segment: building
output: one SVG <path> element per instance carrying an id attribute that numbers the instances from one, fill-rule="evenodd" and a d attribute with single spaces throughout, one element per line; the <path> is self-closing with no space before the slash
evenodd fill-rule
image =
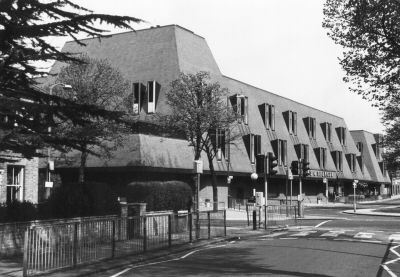
<path id="1" fill-rule="evenodd" d="M 264 182 L 261 177 L 254 181 L 250 179 L 250 174 L 256 171 L 256 155 L 272 152 L 278 159 L 278 174 L 268 179 L 269 197 L 276 197 L 282 194 L 287 194 L 287 169 L 293 161 L 303 159 L 309 162 L 310 176 L 304 179 L 301 186 L 305 201 L 315 202 L 319 193 L 331 197 L 337 194 L 345 195 L 352 194 L 352 182 L 359 179 L 361 185 L 374 187 L 378 193 L 388 193 L 389 180 L 384 163 L 381 159 L 379 137 L 364 131 L 349 131 L 344 119 L 228 77 L 222 74 L 204 38 L 186 29 L 176 25 L 164 26 L 113 35 L 107 38 L 82 40 L 86 48 L 72 41 L 65 44 L 63 51 L 77 53 L 84 52 L 92 57 L 107 58 L 114 67 L 118 68 L 132 85 L 133 102 L 131 114 L 141 120 L 150 122 L 154 114 L 168 112 L 168 107 L 165 102 L 165 93 L 168 89 L 170 82 L 178 78 L 180 72 L 193 73 L 200 71 L 209 71 L 213 81 L 217 81 L 231 92 L 228 99 L 241 116 L 240 128 L 241 138 L 227 149 L 218 149 L 223 153 L 213 162 L 218 176 L 218 200 L 228 203 L 228 197 L 235 199 L 245 199 L 252 195 L 254 189 L 264 192 Z M 124 147 L 115 152 L 114 158 L 107 161 L 92 157 L 88 161 L 87 178 L 109 182 L 118 191 L 131 181 L 179 179 L 193 185 L 193 151 L 184 139 L 163 137 L 144 130 L 139 134 L 131 135 L 127 140 Z M 64 180 L 76 180 L 78 161 L 73 152 L 70 157 L 77 163 L 65 164 L 60 160 L 56 162 L 56 167 Z M 210 183 L 207 158 L 203 158 L 205 172 L 201 179 L 200 201 L 212 201 L 212 189 Z M 292 183 L 293 195 L 299 194 L 300 187 L 298 177 L 294 176 Z M 55 62 L 51 73 L 57 73 L 63 65 Z M 227 176 L 233 176 L 231 183 L 227 183 Z"/>

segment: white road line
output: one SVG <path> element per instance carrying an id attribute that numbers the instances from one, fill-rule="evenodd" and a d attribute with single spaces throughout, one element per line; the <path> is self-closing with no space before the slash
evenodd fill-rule
<path id="1" fill-rule="evenodd" d="M 294 240 L 298 238 L 280 238 L 278 239 L 285 240 Z"/>
<path id="2" fill-rule="evenodd" d="M 400 240 L 400 234 L 394 234 L 390 235 L 388 239 L 391 240 Z"/>
<path id="3" fill-rule="evenodd" d="M 155 262 L 137 265 L 135 266 L 131 266 L 115 274 L 110 276 L 111 277 L 117 277 L 135 268 L 137 268 L 146 266 L 159 264 L 184 259 L 193 254 L 200 251 L 205 250 L 223 247 L 228 245 L 226 244 L 224 245 L 222 245 L 210 247 L 194 250 L 180 257 L 172 259 Z"/>
<path id="4" fill-rule="evenodd" d="M 267 235 L 259 236 L 262 238 L 270 238 L 286 234 L 289 232 L 278 232 L 276 233 L 275 233 Z"/>
<path id="5" fill-rule="evenodd" d="M 352 238 L 368 239 L 371 238 L 375 235 L 375 233 L 359 232 Z"/>
<path id="6" fill-rule="evenodd" d="M 331 231 L 330 231 L 319 236 L 322 237 L 337 237 L 341 234 L 345 234 L 345 231 L 339 230 L 338 231 L 335 230 Z"/>
<path id="7" fill-rule="evenodd" d="M 381 265 L 389 274 L 391 277 L 397 277 L 397 275 L 392 272 L 386 265 Z"/>
<path id="8" fill-rule="evenodd" d="M 297 236 L 303 237 L 307 236 L 313 233 L 315 233 L 318 231 L 303 231 L 301 232 L 300 232 L 290 235 L 290 237 L 299 237 Z"/>
<path id="9" fill-rule="evenodd" d="M 324 221 L 316 225 L 315 228 L 317 228 L 328 222 L 333 221 L 331 220 L 328 220 Z"/>

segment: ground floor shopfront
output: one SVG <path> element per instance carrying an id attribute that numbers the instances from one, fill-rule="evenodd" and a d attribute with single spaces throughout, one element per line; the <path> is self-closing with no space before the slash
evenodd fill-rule
<path id="1" fill-rule="evenodd" d="M 286 176 L 277 175 L 267 179 L 268 195 L 268 199 L 289 199 L 298 199 L 301 190 L 303 201 L 310 203 L 316 203 L 320 200 L 327 201 L 335 201 L 341 196 L 353 195 L 353 180 L 334 178 L 309 177 L 301 180 L 301 188 L 298 176 L 294 176 L 293 180 L 289 180 Z M 127 168 L 88 168 L 86 172 L 86 180 L 107 183 L 115 190 L 118 195 L 123 196 L 124 188 L 131 182 L 161 181 L 178 180 L 183 181 L 189 184 L 194 192 L 195 191 L 196 175 L 190 170 L 171 170 L 159 168 L 153 168 L 137 167 Z M 218 200 L 219 207 L 228 207 L 230 202 L 243 202 L 253 196 L 255 192 L 264 197 L 265 189 L 264 177 L 260 176 L 256 181 L 251 179 L 250 174 L 240 173 L 231 173 L 232 179 L 228 182 L 227 173 L 217 172 Z M 211 207 L 214 200 L 210 172 L 204 172 L 200 177 L 200 206 Z M 358 195 L 386 195 L 390 194 L 390 184 L 369 183 L 360 181 L 355 193 Z M 78 180 L 78 169 L 58 169 L 57 172 L 60 175 L 62 183 L 75 182 Z"/>

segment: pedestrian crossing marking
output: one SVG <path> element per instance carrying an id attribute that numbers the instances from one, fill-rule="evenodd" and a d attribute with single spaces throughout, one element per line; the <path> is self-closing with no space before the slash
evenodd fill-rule
<path id="1" fill-rule="evenodd" d="M 389 241 L 394 240 L 400 240 L 400 234 L 393 234 L 389 236 Z"/>
<path id="2" fill-rule="evenodd" d="M 264 235 L 260 237 L 262 238 L 269 238 L 276 237 L 278 236 L 287 234 L 289 232 L 276 232 L 278 233 L 268 234 L 270 235 Z"/>
<path id="3" fill-rule="evenodd" d="M 340 235 L 345 233 L 345 231 L 329 231 L 329 232 L 322 234 L 321 237 L 338 237 Z"/>
<path id="4" fill-rule="evenodd" d="M 354 238 L 367 239 L 371 238 L 376 234 L 374 233 L 361 232 L 357 233 L 355 236 L 354 234 Z"/>
<path id="5" fill-rule="evenodd" d="M 318 231 L 304 231 L 297 233 L 290 235 L 291 236 L 295 236 L 304 237 L 309 235 L 313 233 L 315 233 Z"/>

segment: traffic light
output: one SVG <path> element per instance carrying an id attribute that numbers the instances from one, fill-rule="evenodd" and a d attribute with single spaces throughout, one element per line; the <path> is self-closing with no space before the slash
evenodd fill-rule
<path id="1" fill-rule="evenodd" d="M 309 162 L 303 161 L 302 165 L 302 169 L 303 177 L 305 178 L 310 175 L 310 173 Z"/>
<path id="2" fill-rule="evenodd" d="M 268 171 L 270 176 L 276 175 L 277 173 L 277 172 L 276 168 L 278 164 L 277 162 L 277 158 L 272 154 L 274 153 L 268 152 L 268 159 L 269 171 Z"/>
<path id="3" fill-rule="evenodd" d="M 292 161 L 291 166 L 291 171 L 293 175 L 299 175 L 299 161 Z"/>
<path id="4" fill-rule="evenodd" d="M 260 175 L 261 174 L 268 173 L 268 170 L 266 167 L 266 159 L 264 154 L 260 154 L 256 156 L 256 173 Z M 267 169 L 267 172 L 264 171 L 266 171 Z"/>

